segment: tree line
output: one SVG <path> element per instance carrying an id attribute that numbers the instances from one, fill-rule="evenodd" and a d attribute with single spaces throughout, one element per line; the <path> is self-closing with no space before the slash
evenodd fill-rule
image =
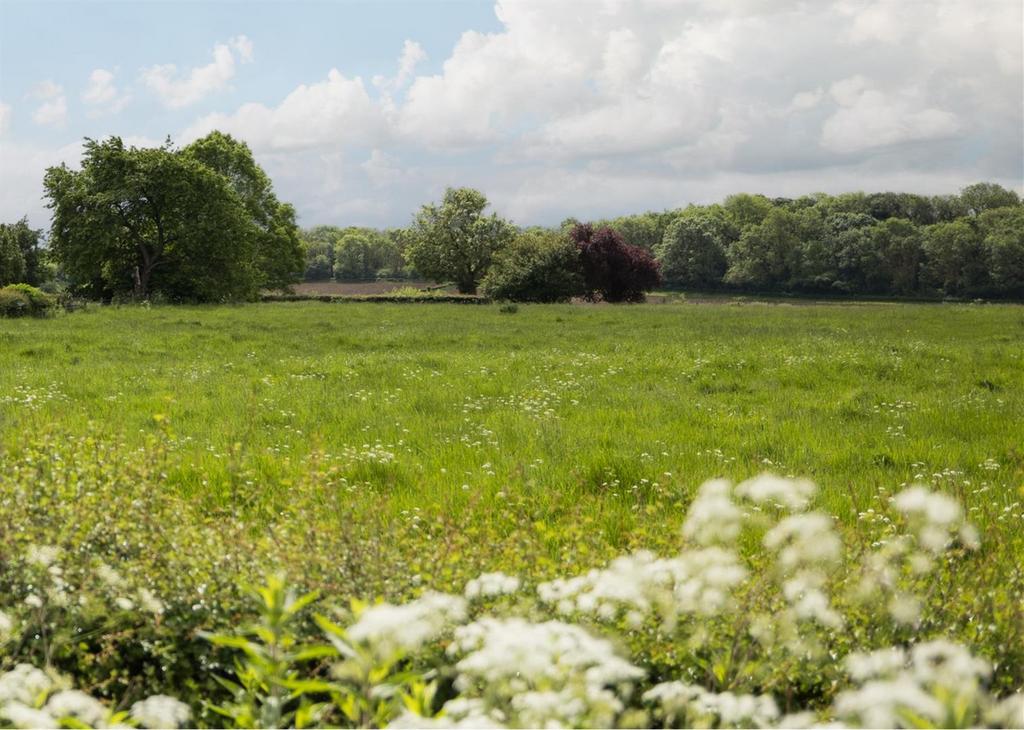
<path id="1" fill-rule="evenodd" d="M 1024 208 L 1017 193 L 992 183 L 972 184 L 955 195 L 931 196 L 886 192 L 775 198 L 749 194 L 732 195 L 720 203 L 626 216 L 589 223 L 569 218 L 556 227 L 521 227 L 487 210 L 487 197 L 470 188 L 448 188 L 440 202 L 423 205 L 406 228 L 320 226 L 300 231 L 293 206 L 278 200 L 270 180 L 244 143 L 217 131 L 180 149 L 169 141 L 157 148 L 132 148 L 115 136 L 102 141 L 86 139 L 80 168 L 52 167 L 45 173 L 44 190 L 53 218 L 47 237 L 23 220 L 0 226 L 0 286 L 16 283 L 66 290 L 88 298 L 215 302 L 255 299 L 261 291 L 286 289 L 300 280 L 354 280 L 419 277 L 452 284 L 461 292 L 522 301 L 563 301 L 575 297 L 636 302 L 657 285 L 681 289 L 897 296 L 1024 297 Z"/>

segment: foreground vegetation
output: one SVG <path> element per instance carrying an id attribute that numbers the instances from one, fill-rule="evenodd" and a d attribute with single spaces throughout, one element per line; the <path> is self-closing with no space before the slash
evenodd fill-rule
<path id="1" fill-rule="evenodd" d="M 1024 605 L 1021 419 L 1024 414 L 1024 314 L 1019 307 L 984 305 L 546 307 L 347 305 L 300 303 L 214 308 L 96 308 L 42 320 L 0 322 L 0 501 L 3 505 L 0 609 L 8 619 L 3 670 L 19 662 L 57 668 L 83 690 L 126 712 L 148 695 L 168 694 L 187 702 L 196 724 L 226 723 L 203 698 L 240 719 L 251 694 L 234 695 L 213 677 L 233 678 L 240 640 L 212 640 L 202 631 L 235 635 L 259 613 L 245 588 L 280 570 L 298 591 L 320 591 L 318 611 L 343 626 L 359 620 L 333 613 L 353 599 L 405 602 L 430 590 L 462 595 L 469 580 L 500 570 L 522 588 L 446 622 L 393 671 L 442 667 L 451 625 L 496 616 L 580 622 L 593 637 L 618 636 L 615 652 L 631 667 L 607 689 L 651 723 L 699 722 L 683 699 L 674 714 L 642 700 L 659 683 L 678 680 L 691 687 L 672 696 L 700 698 L 699 692 L 770 695 L 778 714 L 808 709 L 827 717 L 850 685 L 836 657 L 893 646 L 903 647 L 886 671 L 891 681 L 926 648 L 933 639 L 955 642 L 985 663 L 966 663 L 978 688 L 965 724 L 999 723 L 993 701 L 1024 685 Z M 737 605 L 716 619 L 664 624 L 664 616 L 590 615 L 587 601 L 565 614 L 540 584 L 585 573 L 637 548 L 680 561 L 710 540 L 739 557 L 745 578 L 722 589 Z M 688 514 L 731 514 L 702 483 L 713 476 L 742 481 L 765 471 L 811 477 L 820 488 L 801 505 L 750 504 L 750 497 L 719 486 L 747 514 L 744 528 L 682 529 Z M 780 573 L 783 543 L 764 543 L 771 526 L 804 512 L 823 512 L 843 546 L 810 576 L 799 561 Z M 842 624 L 828 614 L 794 638 L 781 614 L 793 597 L 810 596 L 819 589 Z M 891 568 L 887 595 L 865 605 L 852 590 L 871 565 Z M 945 501 L 918 516 L 898 494 L 916 482 L 956 501 L 963 511 Z M 314 653 L 297 662 L 298 677 L 321 680 L 340 659 Z M 307 606 L 287 626 L 300 644 L 324 639 Z M 454 676 L 441 673 L 435 698 L 416 706 L 429 715 L 454 696 Z M 456 637 L 448 667 L 483 648 Z M 310 684 L 310 702 L 334 702 L 324 686 Z M 377 721 L 374 715 L 345 720 L 340 697 L 331 722 Z M 757 615 L 773 616 L 769 633 L 752 631 Z M 784 582 L 799 574 L 808 580 L 788 598 Z M 950 529 L 923 534 L 926 513 Z M 396 682 L 413 695 L 419 691 L 412 675 Z M 963 528 L 964 519 L 978 528 L 980 545 Z M 640 685 L 627 694 L 617 680 Z M 624 574 L 646 574 L 636 562 Z"/>

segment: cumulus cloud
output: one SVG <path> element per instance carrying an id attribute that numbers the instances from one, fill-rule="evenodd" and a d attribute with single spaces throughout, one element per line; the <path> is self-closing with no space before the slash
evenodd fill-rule
<path id="1" fill-rule="evenodd" d="M 114 83 L 115 74 L 105 69 L 95 69 L 90 74 L 88 83 L 82 94 L 82 99 L 85 104 L 92 108 L 90 115 L 98 115 L 108 113 L 113 114 L 122 111 L 131 99 L 127 93 L 121 93 Z"/>
<path id="2" fill-rule="evenodd" d="M 216 129 L 241 137 L 257 149 L 279 150 L 350 144 L 370 144 L 384 132 L 384 121 L 381 108 L 369 96 L 360 77 L 349 78 L 333 68 L 324 81 L 298 87 L 274 107 L 253 103 L 244 105 L 232 114 L 215 113 L 202 118 L 185 130 L 183 137 L 188 141 Z"/>
<path id="3" fill-rule="evenodd" d="M 12 111 L 10 105 L 0 102 L 0 136 L 4 135 L 9 127 Z"/>
<path id="4" fill-rule="evenodd" d="M 372 80 L 374 85 L 388 93 L 396 91 L 406 85 L 412 77 L 417 66 L 427 59 L 427 54 L 419 43 L 409 40 L 404 40 L 403 49 L 398 61 L 398 67 L 396 75 L 392 77 L 388 77 L 381 75 L 374 76 Z"/>
<path id="5" fill-rule="evenodd" d="M 192 68 L 187 75 L 179 74 L 176 64 L 157 65 L 143 70 L 141 74 L 142 82 L 155 93 L 165 106 L 172 109 L 183 108 L 194 104 L 213 93 L 225 89 L 236 72 L 236 62 L 248 63 L 253 60 L 253 44 L 246 36 L 241 35 L 231 39 L 226 43 L 218 43 L 213 47 L 213 61 L 205 66 Z"/>
<path id="6" fill-rule="evenodd" d="M 887 94 L 869 86 L 867 80 L 859 75 L 833 83 L 830 94 L 840 104 L 840 109 L 825 121 L 821 141 L 825 147 L 839 153 L 857 152 L 876 147 L 882 147 L 901 143 L 927 141 L 952 136 L 960 130 L 960 123 L 955 115 L 947 111 L 926 106 L 919 101 L 915 90 L 906 90 L 897 94 Z"/>
<path id="7" fill-rule="evenodd" d="M 33 111 L 32 117 L 36 124 L 43 126 L 62 126 L 67 120 L 67 105 L 63 87 L 51 80 L 45 80 L 36 84 L 31 90 L 27 96 L 32 99 L 43 102 Z"/>
<path id="8" fill-rule="evenodd" d="M 304 223 L 349 222 L 383 225 L 404 222 L 420 203 L 439 197 L 446 185 L 474 185 L 489 195 L 499 209 L 524 223 L 555 222 L 568 215 L 601 216 L 705 202 L 742 190 L 778 195 L 862 188 L 949 192 L 982 178 L 1021 188 L 1024 181 L 1024 83 L 1020 0 L 837 0 L 811 3 L 804 0 L 592 0 L 497 0 L 494 10 L 501 26 L 493 33 L 467 29 L 429 71 L 423 46 L 407 39 L 393 64 L 367 83 L 343 67 L 310 75 L 281 98 L 226 108 L 201 117 L 176 136 L 183 143 L 217 128 L 248 141 L 284 199 L 294 200 Z M 185 71 L 165 66 L 148 69 L 143 79 L 170 107 L 185 106 L 226 87 L 239 65 L 252 57 L 251 43 L 242 37 L 215 47 L 211 65 Z"/>

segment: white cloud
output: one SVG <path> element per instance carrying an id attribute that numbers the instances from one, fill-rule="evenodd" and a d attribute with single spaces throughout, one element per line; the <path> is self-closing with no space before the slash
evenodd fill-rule
<path id="1" fill-rule="evenodd" d="M 869 149 L 899 144 L 941 139 L 952 136 L 960 131 L 961 126 L 956 116 L 948 111 L 922 105 L 913 89 L 894 94 L 883 92 L 868 86 L 869 82 L 861 75 L 835 82 L 830 89 L 831 95 L 840 106 L 839 110 L 825 121 L 822 131 L 821 142 L 824 147 L 840 154 L 861 152 Z"/>
<path id="2" fill-rule="evenodd" d="M 97 115 L 106 113 L 115 114 L 123 110 L 130 100 L 130 96 L 126 93 L 121 93 L 114 83 L 115 74 L 105 69 L 95 69 L 90 74 L 88 83 L 82 94 L 82 100 L 88 106 L 92 107 L 91 115 Z"/>
<path id="3" fill-rule="evenodd" d="M 340 145 L 372 143 L 384 130 L 384 119 L 380 107 L 371 100 L 360 77 L 349 78 L 333 68 L 325 81 L 297 87 L 275 107 L 252 103 L 244 105 L 232 114 L 210 114 L 192 125 L 182 134 L 187 142 L 216 129 L 238 136 L 257 149 L 281 150 Z"/>
<path id="4" fill-rule="evenodd" d="M 67 116 L 67 108 L 66 99 L 62 94 L 53 99 L 42 103 L 33 113 L 32 118 L 38 124 L 44 126 L 61 126 L 66 122 Z"/>
<path id="5" fill-rule="evenodd" d="M 44 80 L 33 87 L 29 94 L 31 98 L 39 100 L 52 100 L 57 98 L 63 94 L 63 87 L 50 80 Z"/>
<path id="6" fill-rule="evenodd" d="M 173 109 L 186 107 L 194 104 L 211 94 L 225 89 L 236 72 L 236 55 L 238 61 L 245 63 L 251 61 L 253 56 L 253 45 L 247 37 L 243 35 L 231 39 L 226 43 L 219 43 L 214 46 L 212 62 L 205 66 L 193 68 L 185 77 L 181 78 L 175 64 L 158 65 L 143 70 L 141 76 L 143 83 L 157 94 L 164 106 Z"/>
<path id="7" fill-rule="evenodd" d="M 0 136 L 4 135 L 10 126 L 11 112 L 12 114 L 11 106 L 0 101 Z"/>
<path id="8" fill-rule="evenodd" d="M 389 92 L 393 92 L 404 87 L 413 76 L 416 68 L 419 64 L 427 59 L 427 54 L 419 43 L 409 40 L 404 40 L 403 49 L 398 61 L 398 69 L 395 77 L 387 77 L 380 75 L 374 76 L 372 80 L 375 86 Z"/>
<path id="9" fill-rule="evenodd" d="M 402 178 L 402 171 L 396 159 L 378 149 L 373 149 L 369 158 L 359 165 L 375 187 L 384 187 L 397 181 Z"/>

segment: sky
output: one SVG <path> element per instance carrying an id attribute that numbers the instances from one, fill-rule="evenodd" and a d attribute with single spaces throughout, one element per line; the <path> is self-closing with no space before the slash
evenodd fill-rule
<path id="1" fill-rule="evenodd" d="M 137 146 L 157 145 L 169 136 L 181 146 L 217 128 L 247 142 L 274 183 L 278 197 L 295 205 L 301 225 L 406 226 L 420 205 L 440 199 L 446 186 L 471 186 L 484 191 L 496 211 L 520 224 L 554 224 L 569 216 L 589 219 L 717 201 L 734 192 L 758 192 L 773 196 L 890 190 L 940 195 L 984 179 L 1024 192 L 1024 24 L 1021 0 L 539 0 L 456 1 L 94 1 L 0 0 L 0 222 L 27 216 L 35 228 L 50 225 L 40 180 L 47 166 L 79 161 L 82 139 L 116 135 Z"/>

